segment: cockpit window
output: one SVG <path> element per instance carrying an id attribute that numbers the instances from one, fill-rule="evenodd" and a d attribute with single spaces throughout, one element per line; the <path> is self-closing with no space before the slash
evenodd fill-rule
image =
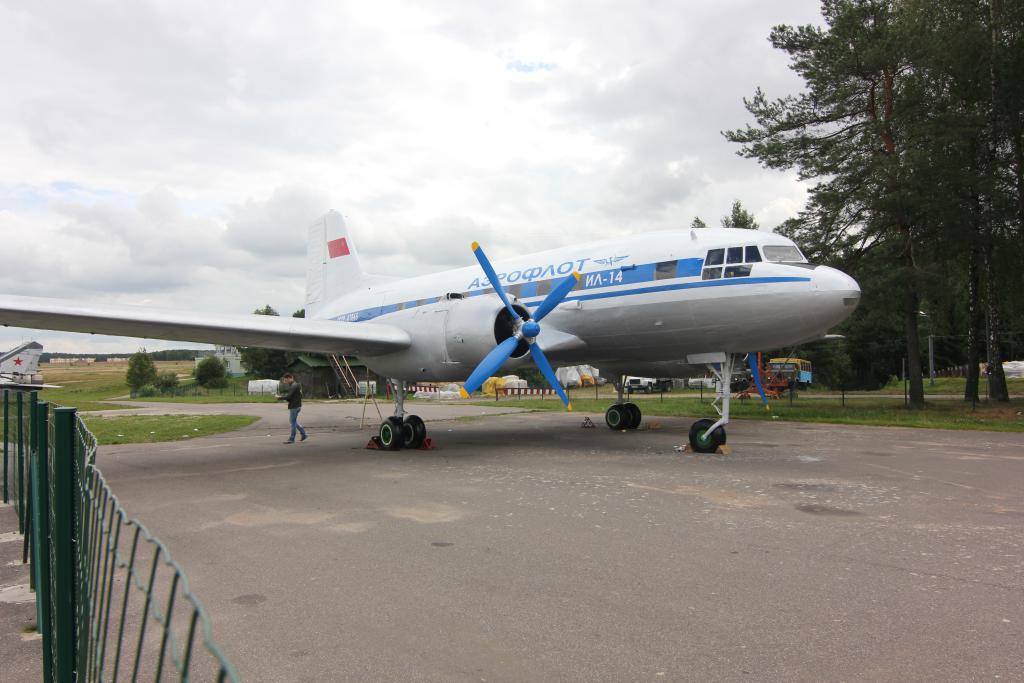
<path id="1" fill-rule="evenodd" d="M 749 263 L 757 262 L 761 262 L 761 257 L 758 250 L 758 246 L 745 246 L 745 261 Z"/>
<path id="2" fill-rule="evenodd" d="M 743 247 L 729 247 L 727 255 L 727 263 L 731 264 L 736 263 L 743 263 Z"/>
<path id="3" fill-rule="evenodd" d="M 708 251 L 704 266 L 711 266 L 723 264 L 725 251 L 724 249 L 712 249 Z"/>
<path id="4" fill-rule="evenodd" d="M 804 262 L 805 260 L 799 249 L 794 246 L 767 245 L 762 247 L 765 259 L 770 262 L 777 262 L 781 263 L 792 262 Z"/>

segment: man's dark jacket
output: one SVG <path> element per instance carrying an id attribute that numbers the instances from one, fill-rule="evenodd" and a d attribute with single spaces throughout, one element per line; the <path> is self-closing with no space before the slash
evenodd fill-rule
<path id="1" fill-rule="evenodd" d="M 302 395 L 301 386 L 298 382 L 294 382 L 290 385 L 286 386 L 285 393 L 288 409 L 292 409 L 301 408 L 302 404 Z"/>

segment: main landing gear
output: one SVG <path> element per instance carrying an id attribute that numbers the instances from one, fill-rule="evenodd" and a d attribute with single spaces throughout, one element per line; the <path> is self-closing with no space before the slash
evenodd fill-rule
<path id="1" fill-rule="evenodd" d="M 642 417 L 641 409 L 635 404 L 623 401 L 624 379 L 620 377 L 614 384 L 617 394 L 617 403 L 607 409 L 605 416 L 607 426 L 613 430 L 637 429 L 640 425 Z"/>
<path id="2" fill-rule="evenodd" d="M 703 419 L 694 422 L 691 426 L 689 432 L 689 444 L 693 451 L 701 453 L 715 453 L 718 448 L 726 443 L 726 435 L 725 426 L 729 421 L 729 413 L 731 396 L 730 385 L 735 359 L 733 354 L 722 354 L 723 362 L 706 364 L 717 380 L 716 398 L 711 404 L 719 415 L 719 420 Z"/>
<path id="3" fill-rule="evenodd" d="M 395 415 L 387 418 L 380 425 L 377 439 L 381 448 L 386 450 L 417 449 L 423 445 L 427 437 L 427 430 L 424 421 L 416 415 L 405 415 L 404 402 L 406 388 L 404 381 L 395 381 L 393 384 L 395 400 Z"/>

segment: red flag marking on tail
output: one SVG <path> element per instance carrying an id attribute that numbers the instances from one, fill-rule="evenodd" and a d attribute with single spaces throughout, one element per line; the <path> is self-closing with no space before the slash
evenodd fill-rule
<path id="1" fill-rule="evenodd" d="M 345 238 L 340 238 L 328 242 L 327 245 L 330 258 L 334 258 L 349 255 L 350 251 Z"/>

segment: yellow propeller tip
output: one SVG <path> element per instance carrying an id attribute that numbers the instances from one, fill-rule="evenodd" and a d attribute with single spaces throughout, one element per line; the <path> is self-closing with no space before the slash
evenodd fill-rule
<path id="1" fill-rule="evenodd" d="M 478 242 L 474 241 L 471 246 L 472 250 L 474 251 L 478 250 L 480 246 Z"/>
<path id="2" fill-rule="evenodd" d="M 570 402 L 567 406 L 567 410 L 568 412 L 572 412 L 572 405 Z"/>
<path id="3" fill-rule="evenodd" d="M 573 271 L 572 275 L 576 278 L 577 282 L 578 281 L 581 279 L 581 276 L 579 272 Z"/>
<path id="4" fill-rule="evenodd" d="M 470 397 L 469 393 L 463 388 L 465 387 L 460 387 L 459 391 L 462 398 L 465 399 Z"/>

